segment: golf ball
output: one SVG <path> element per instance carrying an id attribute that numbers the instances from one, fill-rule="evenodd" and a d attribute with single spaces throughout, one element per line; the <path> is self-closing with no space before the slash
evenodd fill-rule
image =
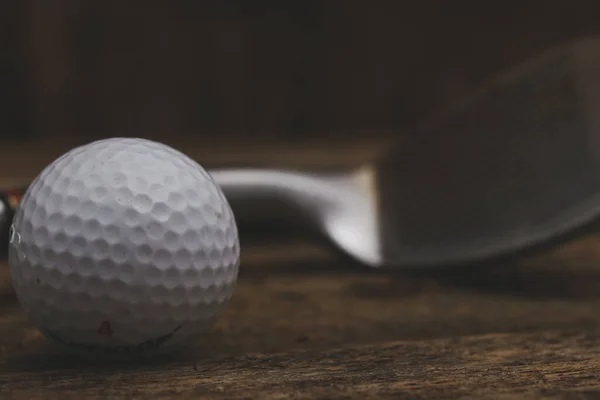
<path id="1" fill-rule="evenodd" d="M 138 138 L 110 138 L 74 148 L 47 166 L 27 190 L 13 220 L 10 234 L 9 257 L 13 285 L 20 302 L 44 336 L 71 349 L 104 354 L 135 354 L 173 350 L 190 343 L 198 334 L 211 326 L 231 296 L 238 275 L 239 255 L 238 233 L 233 213 L 221 190 L 204 168 L 182 153 L 164 144 Z"/>

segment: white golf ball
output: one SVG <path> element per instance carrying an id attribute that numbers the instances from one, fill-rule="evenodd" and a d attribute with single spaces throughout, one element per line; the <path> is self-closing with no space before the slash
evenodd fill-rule
<path id="1" fill-rule="evenodd" d="M 126 355 L 162 352 L 182 347 L 212 325 L 231 296 L 238 275 L 239 255 L 238 233 L 233 213 L 220 188 L 201 166 L 185 155 L 164 144 L 136 138 L 113 138 L 94 142 L 71 150 L 46 167 L 27 190 L 13 220 L 9 250 L 12 280 L 18 299 L 34 323 L 45 336 L 71 349 L 102 354 Z"/>

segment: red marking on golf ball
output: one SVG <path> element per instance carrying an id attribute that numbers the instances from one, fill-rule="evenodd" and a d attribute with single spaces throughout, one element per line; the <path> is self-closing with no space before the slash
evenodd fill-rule
<path id="1" fill-rule="evenodd" d="M 105 336 L 111 337 L 113 332 L 109 321 L 103 321 L 97 332 L 98 333 L 102 335 L 107 335 Z"/>

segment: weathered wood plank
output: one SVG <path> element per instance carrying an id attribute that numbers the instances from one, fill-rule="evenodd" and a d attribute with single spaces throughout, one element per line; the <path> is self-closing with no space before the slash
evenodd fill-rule
<path id="1" fill-rule="evenodd" d="M 592 238 L 565 247 L 560 251 L 516 265 L 476 270 L 411 275 L 379 273 L 336 261 L 325 252 L 302 243 L 283 243 L 269 247 L 252 246 L 246 253 L 243 272 L 234 297 L 217 326 L 198 343 L 193 352 L 179 357 L 143 365 L 95 364 L 67 356 L 43 339 L 27 322 L 9 288 L 2 291 L 0 313 L 0 398 L 10 393 L 17 398 L 26 398 L 36 393 L 44 397 L 111 396 L 154 398 L 187 395 L 197 398 L 310 398 L 320 397 L 373 398 L 456 397 L 470 395 L 480 398 L 506 393 L 511 398 L 562 398 L 570 393 L 600 393 L 600 353 L 599 340 L 600 273 L 597 269 L 599 240 Z"/>

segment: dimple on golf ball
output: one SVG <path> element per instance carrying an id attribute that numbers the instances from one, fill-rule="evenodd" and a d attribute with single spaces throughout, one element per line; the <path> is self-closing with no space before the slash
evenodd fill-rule
<path id="1" fill-rule="evenodd" d="M 166 145 L 149 140 L 132 138 L 113 138 L 97 141 L 72 149 L 45 168 L 28 189 L 14 218 L 10 234 L 9 259 L 13 285 L 19 300 L 33 322 L 46 337 L 72 349 L 109 354 L 161 352 L 189 344 L 197 335 L 211 326 L 231 296 L 238 275 L 239 257 L 239 239 L 233 213 L 221 190 L 204 168 L 182 153 Z"/>

